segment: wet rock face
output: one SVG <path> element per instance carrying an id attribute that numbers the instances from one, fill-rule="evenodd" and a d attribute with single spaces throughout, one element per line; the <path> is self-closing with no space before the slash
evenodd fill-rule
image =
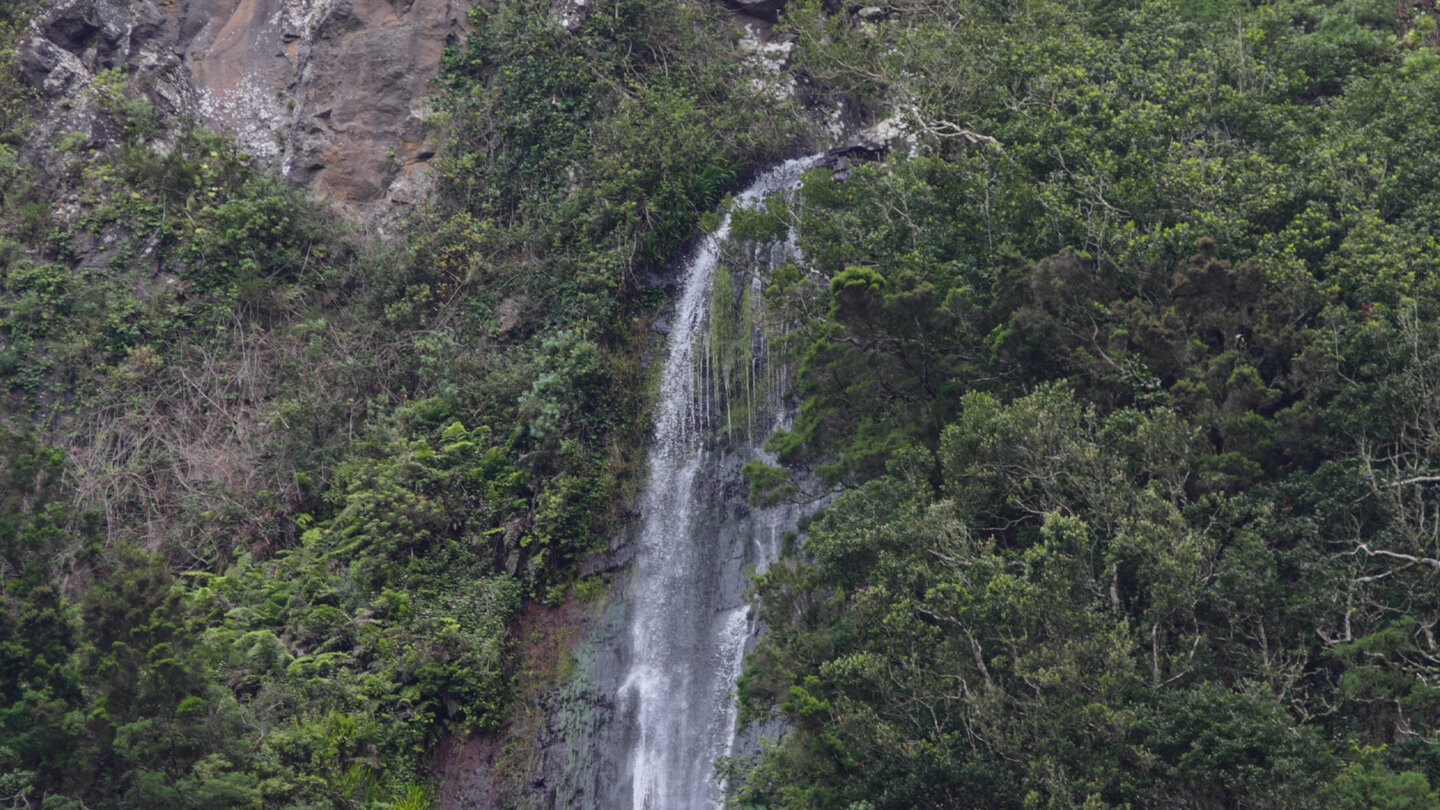
<path id="1" fill-rule="evenodd" d="M 468 4 L 463 0 L 57 0 L 36 22 L 21 54 L 25 75 L 51 103 L 42 117 L 41 135 L 81 132 L 99 147 L 115 134 L 96 130 L 86 91 L 102 69 L 118 68 L 139 80 L 159 119 L 158 141 L 184 117 L 235 135 L 243 149 L 316 192 L 364 217 L 383 214 L 396 204 L 415 203 L 424 193 L 423 170 L 432 153 L 424 140 L 423 99 L 438 72 L 442 49 L 461 35 Z"/>

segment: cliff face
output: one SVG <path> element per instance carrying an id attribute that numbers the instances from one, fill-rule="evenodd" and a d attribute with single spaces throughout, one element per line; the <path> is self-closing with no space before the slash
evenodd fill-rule
<path id="1" fill-rule="evenodd" d="M 69 133 L 80 133 L 93 147 L 104 146 L 117 136 L 97 112 L 96 77 L 127 76 L 151 103 L 157 122 L 155 139 L 162 142 L 186 118 L 217 130 L 233 132 L 245 150 L 314 192 L 369 220 L 418 199 L 423 191 L 423 170 L 431 155 L 423 134 L 423 99 L 438 70 L 443 48 L 461 34 L 467 4 L 459 0 L 62 0 L 40 15 L 22 49 L 22 70 L 46 100 L 35 143 L 53 144 Z M 56 156 L 39 154 L 42 165 Z"/>

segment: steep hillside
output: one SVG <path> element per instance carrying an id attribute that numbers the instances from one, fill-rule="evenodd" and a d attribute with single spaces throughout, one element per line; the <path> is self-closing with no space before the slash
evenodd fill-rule
<path id="1" fill-rule="evenodd" d="M 847 104 L 894 105 L 917 139 L 912 155 L 811 180 L 787 211 L 807 260 L 767 290 L 803 327 L 793 335 L 802 403 L 795 425 L 769 444 L 790 468 L 815 468 L 840 495 L 809 527 L 800 549 L 758 583 L 757 604 L 771 629 L 741 681 L 749 716 L 787 722 L 789 730 L 758 762 L 735 763 L 738 808 L 1313 808 L 1436 807 L 1437 704 L 1436 372 L 1440 351 L 1438 228 L 1440 221 L 1440 64 L 1431 3 L 1039 3 L 897 2 L 867 21 L 802 6 L 781 17 L 797 39 L 796 61 Z M 759 499 L 814 497 L 784 469 L 754 465 L 751 476 Z"/>
<path id="2" fill-rule="evenodd" d="M 794 143 L 798 127 L 769 91 L 768 73 L 738 50 L 720 9 L 667 3 L 616 3 L 589 17 L 530 1 L 462 11 L 431 3 L 136 3 L 89 0 L 3 9 L 4 128 L 0 140 L 0 363 L 5 391 L 0 466 L 7 483 L 0 537 L 0 783 L 10 804 L 22 807 L 426 807 L 434 800 L 436 747 L 509 718 L 527 673 L 514 656 L 513 620 L 522 603 L 561 603 L 570 587 L 604 589 L 598 578 L 576 583 L 580 562 L 624 527 L 645 439 L 642 360 L 660 291 L 647 286 L 730 184 Z"/>
<path id="3" fill-rule="evenodd" d="M 719 764 L 735 808 L 1428 808 L 1440 805 L 1440 649 L 1436 648 L 1440 447 L 1440 37 L 1434 0 L 895 1 L 882 5 L 734 0 L 735 9 L 678 0 L 189 0 L 39 0 L 0 6 L 0 762 L 0 797 L 21 808 L 594 806 L 559 777 L 596 770 L 578 738 L 597 726 L 593 647 L 616 637 L 624 533 L 633 527 L 675 262 L 748 178 L 784 157 L 833 147 L 792 196 L 732 215 L 731 231 L 770 248 L 793 232 L 799 253 L 762 277 L 731 261 L 709 306 L 765 333 L 772 362 L 787 364 L 795 418 L 746 469 L 753 504 L 824 505 L 755 585 L 752 602 L 769 629 L 738 682 L 742 717 L 767 744 Z M 714 337 L 716 368 L 755 368 L 739 337 Z"/>

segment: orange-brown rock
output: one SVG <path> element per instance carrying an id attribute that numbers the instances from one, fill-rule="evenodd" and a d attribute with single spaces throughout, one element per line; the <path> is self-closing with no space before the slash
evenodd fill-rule
<path id="1" fill-rule="evenodd" d="M 155 139 L 164 141 L 166 124 L 188 118 L 234 134 L 245 151 L 272 164 L 285 175 L 367 219 L 387 213 L 393 205 L 415 203 L 424 193 L 424 166 L 431 154 L 423 133 L 424 101 L 445 46 L 463 34 L 466 0 L 57 0 L 37 21 L 21 55 L 26 75 L 52 102 L 42 122 L 42 136 L 81 131 L 98 147 L 114 137 L 88 107 L 87 90 L 98 71 L 116 67 L 145 77 L 144 87 L 163 123 Z"/>

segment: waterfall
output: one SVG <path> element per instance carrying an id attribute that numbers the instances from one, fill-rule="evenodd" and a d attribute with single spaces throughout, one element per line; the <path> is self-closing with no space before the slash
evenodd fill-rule
<path id="1" fill-rule="evenodd" d="M 711 773 L 715 759 L 731 754 L 735 741 L 734 685 L 756 625 L 742 598 L 748 568 L 761 569 L 778 554 L 783 533 L 794 527 L 795 508 L 753 509 L 747 506 L 738 470 L 745 460 L 764 456 L 756 444 L 783 419 L 775 388 L 756 378 L 765 353 L 745 347 L 745 368 L 735 369 L 735 384 L 745 386 L 746 417 L 728 425 L 727 441 L 706 440 L 715 431 L 727 431 L 727 415 L 739 394 L 716 378 L 721 347 L 705 346 L 714 278 L 731 225 L 729 213 L 685 266 L 664 364 L 635 561 L 629 664 L 618 697 L 635 722 L 629 737 L 629 791 L 632 810 L 699 810 L 716 807 L 722 788 Z M 794 189 L 802 171 L 817 162 L 813 157 L 792 160 L 760 176 L 733 201 L 736 208 L 753 208 L 772 195 Z M 783 243 L 770 250 L 764 264 L 792 255 L 794 243 Z M 753 307 L 761 289 L 754 275 L 745 290 Z M 777 372 L 768 367 L 759 370 L 768 379 Z M 739 340 L 761 340 L 742 333 Z"/>

